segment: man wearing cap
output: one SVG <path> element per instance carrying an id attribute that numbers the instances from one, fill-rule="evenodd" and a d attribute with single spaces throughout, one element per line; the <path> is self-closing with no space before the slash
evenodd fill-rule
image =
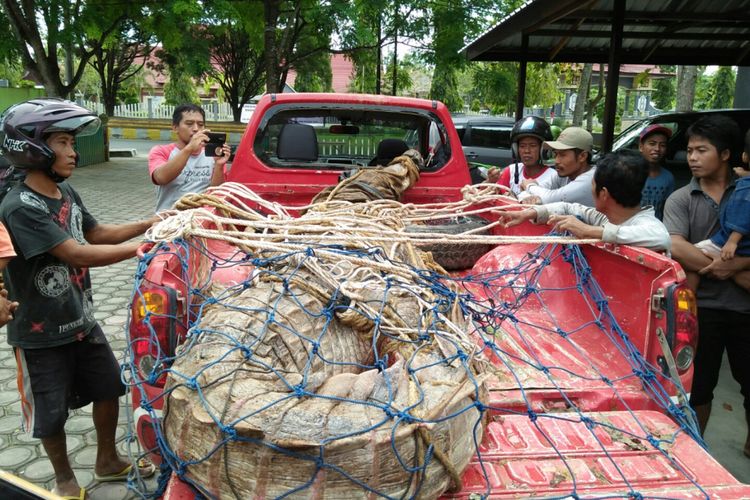
<path id="1" fill-rule="evenodd" d="M 652 124 L 643 129 L 640 134 L 639 151 L 649 165 L 649 176 L 643 189 L 641 206 L 653 206 L 658 219 L 662 220 L 665 201 L 674 190 L 675 183 L 673 174 L 663 167 L 664 159 L 666 154 L 668 141 L 672 134 L 672 130 L 661 124 Z"/>
<path id="2" fill-rule="evenodd" d="M 561 132 L 557 141 L 545 141 L 543 146 L 553 151 L 556 175 L 544 183 L 539 183 L 532 179 L 522 181 L 523 192 L 519 194 L 519 198 L 523 203 L 532 204 L 559 202 L 579 203 L 586 206 L 593 207 L 594 203 L 591 186 L 595 168 L 591 164 L 591 154 L 593 146 L 593 136 L 586 130 L 579 127 L 569 127 Z"/>

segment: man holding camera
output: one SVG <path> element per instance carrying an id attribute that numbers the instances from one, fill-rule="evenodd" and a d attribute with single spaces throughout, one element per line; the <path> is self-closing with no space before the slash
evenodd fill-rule
<path id="1" fill-rule="evenodd" d="M 187 193 L 200 193 L 208 187 L 221 184 L 224 180 L 224 170 L 231 153 L 229 145 L 225 142 L 208 152 L 216 157 L 207 156 L 204 149 L 210 141 L 209 130 L 205 129 L 205 112 L 201 107 L 193 104 L 183 104 L 176 107 L 172 119 L 172 128 L 177 136 L 177 142 L 166 145 L 158 145 L 151 149 L 148 160 L 149 170 L 152 182 L 156 185 L 156 212 L 171 209 L 177 200 Z"/>

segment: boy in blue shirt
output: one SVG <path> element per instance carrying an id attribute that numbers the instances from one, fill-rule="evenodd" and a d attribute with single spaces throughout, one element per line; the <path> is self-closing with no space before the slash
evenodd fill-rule
<path id="1" fill-rule="evenodd" d="M 662 220 L 665 201 L 674 190 L 675 186 L 674 176 L 671 172 L 663 167 L 664 159 L 666 154 L 668 141 L 672 134 L 671 129 L 659 124 L 652 124 L 642 130 L 640 134 L 639 151 L 649 166 L 649 175 L 642 191 L 641 207 L 653 206 L 657 219 Z"/>

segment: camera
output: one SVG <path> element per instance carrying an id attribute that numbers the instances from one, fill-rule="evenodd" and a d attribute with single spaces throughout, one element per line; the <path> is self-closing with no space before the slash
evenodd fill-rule
<path id="1" fill-rule="evenodd" d="M 226 141 L 226 133 L 221 133 L 207 132 L 206 134 L 208 137 L 208 141 L 205 145 L 205 156 L 214 157 L 222 156 L 223 154 L 222 148 Z"/>

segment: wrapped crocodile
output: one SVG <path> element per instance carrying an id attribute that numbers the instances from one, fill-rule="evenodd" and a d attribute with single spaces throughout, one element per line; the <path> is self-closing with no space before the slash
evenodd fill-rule
<path id="1" fill-rule="evenodd" d="M 201 312 L 185 343 L 179 349 L 165 388 L 167 396 L 162 424 L 168 460 L 179 474 L 211 498 L 269 498 L 287 495 L 298 498 L 369 498 L 373 496 L 435 498 L 447 490 L 460 488 L 460 477 L 483 438 L 486 392 L 478 349 L 469 337 L 473 324 L 457 306 L 455 290 L 435 283 L 439 273 L 426 275 L 428 269 L 443 271 L 409 242 L 364 243 L 354 234 L 348 234 L 350 244 L 280 252 L 263 250 L 251 281 L 224 289 L 212 288 L 210 297 L 196 305 Z M 376 223 L 398 235 L 404 226 L 388 218 L 393 227 L 382 226 L 385 218 L 350 210 L 351 227 L 364 231 Z M 312 209 L 295 221 L 309 230 L 323 214 Z M 283 231 L 266 229 L 267 238 L 276 242 Z M 247 240 L 246 246 L 252 248 L 256 240 Z"/>

